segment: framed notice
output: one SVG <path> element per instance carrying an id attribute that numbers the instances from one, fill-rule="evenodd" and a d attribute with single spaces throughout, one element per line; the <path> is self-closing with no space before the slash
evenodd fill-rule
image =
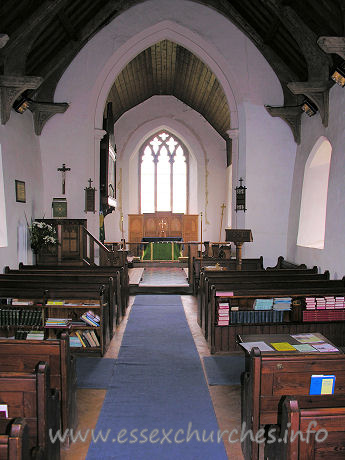
<path id="1" fill-rule="evenodd" d="M 15 186 L 16 198 L 16 202 L 19 202 L 26 203 L 26 197 L 25 186 L 25 182 L 23 181 L 15 180 Z"/>
<path id="2" fill-rule="evenodd" d="M 66 218 L 67 216 L 67 202 L 65 198 L 53 198 L 52 206 L 53 212 L 53 218 Z"/>

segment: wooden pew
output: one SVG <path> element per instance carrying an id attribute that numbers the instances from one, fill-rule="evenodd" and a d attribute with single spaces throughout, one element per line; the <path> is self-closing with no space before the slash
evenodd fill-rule
<path id="1" fill-rule="evenodd" d="M 29 448 L 28 444 L 29 440 L 28 429 L 27 425 L 24 419 L 19 417 L 14 419 L 0 419 L 0 460 L 29 460 Z"/>
<path id="2" fill-rule="evenodd" d="M 197 321 L 207 339 L 207 312 L 210 296 L 210 289 L 212 285 L 231 283 L 235 283 L 236 287 L 245 282 L 251 282 L 254 288 L 255 285 L 262 286 L 264 281 L 274 281 L 313 280 L 329 280 L 329 272 L 327 271 L 323 274 L 319 274 L 309 270 L 301 270 L 267 271 L 247 271 L 243 272 L 237 271 L 210 271 L 203 269 L 200 275 L 200 282 L 197 295 L 198 299 L 198 314 Z"/>
<path id="3" fill-rule="evenodd" d="M 288 396 L 284 398 L 282 405 L 281 421 L 277 430 L 277 438 L 283 439 L 283 443 L 278 441 L 270 443 L 266 443 L 264 455 L 265 460 L 274 460 L 278 459 L 291 460 L 313 460 L 319 458 L 326 458 L 332 460 L 339 460 L 345 458 L 345 395 L 338 396 L 330 395 L 304 397 L 298 396 Z"/>
<path id="4" fill-rule="evenodd" d="M 63 430 L 69 429 L 75 429 L 77 425 L 76 378 L 75 359 L 70 355 L 69 339 L 68 334 L 62 333 L 59 340 L 12 340 L 0 339 L 0 359 L 2 372 L 34 372 L 38 362 L 42 361 L 48 364 L 50 371 L 50 384 L 53 389 L 59 392 L 59 397 L 61 404 L 61 426 Z"/>
<path id="5" fill-rule="evenodd" d="M 62 306 L 48 306 L 44 307 L 48 299 L 60 299 L 72 301 L 89 300 L 93 300 L 98 302 L 101 321 L 99 334 L 100 344 L 100 352 L 103 357 L 109 345 L 110 341 L 110 329 L 109 308 L 107 287 L 103 285 L 100 289 L 97 283 L 93 285 L 88 284 L 62 283 L 51 283 L 49 288 L 43 286 L 38 282 L 21 282 L 20 284 L 15 281 L 12 280 L 8 281 L 0 281 L 0 289 L 1 297 L 8 298 L 35 299 L 40 299 L 43 303 L 43 308 L 55 308 L 63 314 L 68 310 Z M 81 309 L 73 310 L 73 307 L 70 307 L 78 319 L 80 316 Z M 98 351 L 98 349 L 86 348 L 85 352 L 93 352 Z"/>
<path id="6" fill-rule="evenodd" d="M 319 288 L 323 287 L 327 288 L 336 287 L 341 289 L 345 286 L 345 282 L 341 280 L 329 280 L 329 271 L 322 274 L 305 272 L 301 270 L 300 273 L 292 272 L 287 271 L 285 276 L 280 272 L 268 272 L 264 271 L 260 272 L 244 272 L 240 275 L 236 274 L 232 275 L 232 272 L 208 272 L 201 276 L 200 281 L 200 289 L 198 293 L 198 322 L 207 340 L 208 334 L 208 325 L 209 309 L 211 306 L 211 286 L 220 286 L 221 290 L 233 292 L 238 291 L 246 292 L 248 291 L 253 292 L 257 290 L 259 296 L 260 291 L 263 292 L 283 289 L 288 290 L 289 288 L 293 290 L 301 288 Z"/>
<path id="7" fill-rule="evenodd" d="M 19 264 L 19 270 L 12 270 L 5 266 L 4 272 L 7 273 L 30 272 L 37 273 L 55 273 L 59 272 L 71 275 L 102 275 L 115 278 L 117 273 L 119 281 L 121 287 L 118 291 L 119 298 L 118 299 L 118 304 L 121 305 L 121 312 L 123 317 L 128 306 L 129 292 L 129 286 L 128 263 L 124 266 L 113 266 L 109 267 L 105 266 L 63 266 L 59 265 L 53 266 L 34 266 Z"/>
<path id="8" fill-rule="evenodd" d="M 106 274 L 114 277 L 114 272 L 120 272 L 121 296 L 121 302 L 123 309 L 123 317 L 128 306 L 129 292 L 129 283 L 128 266 L 127 262 L 123 263 L 124 264 L 113 266 L 81 266 L 59 265 L 51 265 L 47 266 L 43 265 L 25 265 L 19 262 L 19 270 L 23 270 L 26 271 L 31 270 L 35 271 L 39 270 L 43 270 L 47 272 L 52 271 L 54 272 L 59 271 L 66 273 L 74 272 L 75 273 L 99 273 Z M 5 266 L 5 271 L 7 268 Z"/>
<path id="9" fill-rule="evenodd" d="M 279 270 L 290 269 L 294 268 L 295 269 L 305 269 L 308 267 L 304 264 L 296 264 L 292 262 L 285 260 L 283 256 L 279 256 L 277 262 L 277 264 L 273 267 L 267 267 L 266 270 Z M 317 268 L 316 265 L 314 268 L 318 269 Z"/>
<path id="10" fill-rule="evenodd" d="M 7 372 L 0 372 L 0 399 L 3 403 L 8 405 L 8 414 L 10 418 L 23 417 L 28 425 L 29 441 L 29 448 L 32 458 L 42 460 L 60 460 L 60 442 L 52 443 L 49 436 L 49 428 L 54 435 L 60 427 L 60 405 L 58 393 L 50 390 L 49 373 L 49 369 L 46 363 L 41 362 L 37 365 L 35 373 Z"/>
<path id="11" fill-rule="evenodd" d="M 283 353 L 267 352 L 261 353 L 258 348 L 252 348 L 250 355 L 246 355 L 245 371 L 242 377 L 241 394 L 241 411 L 242 425 L 244 422 L 247 430 L 251 429 L 255 436 L 259 429 L 266 425 L 277 425 L 280 405 L 283 396 L 295 395 L 309 397 L 311 375 L 336 375 L 334 395 L 345 395 L 345 355 L 341 353 L 309 353 Z M 263 447 L 247 436 L 242 444 L 242 448 L 245 460 L 259 460 L 259 447 Z"/>
<path id="12" fill-rule="evenodd" d="M 228 326 L 216 326 L 217 301 L 221 292 L 231 291 L 229 283 L 212 285 L 211 288 L 210 301 L 207 310 L 208 315 L 207 324 L 208 331 L 207 335 L 207 339 L 211 353 L 223 352 L 238 351 L 239 347 L 236 343 L 236 337 L 238 334 L 279 333 L 288 333 L 307 332 L 314 330 L 321 333 L 326 336 L 338 346 L 343 346 L 345 338 L 345 322 L 341 321 L 332 322 L 328 321 L 302 322 L 300 318 L 301 308 L 297 309 L 292 312 L 292 320 L 281 323 L 269 323 L 231 324 Z M 256 298 L 289 297 L 297 300 L 310 296 L 339 295 L 345 296 L 345 288 L 343 280 L 318 281 L 314 280 L 299 283 L 297 282 L 288 282 L 284 285 L 274 287 L 271 283 L 262 283 L 261 286 L 253 288 L 249 286 L 242 285 L 239 289 L 234 291 L 232 297 L 224 296 L 230 300 L 233 305 L 236 303 L 240 305 L 243 310 L 251 310 L 253 307 L 253 303 Z"/>
<path id="13" fill-rule="evenodd" d="M 202 268 L 206 266 L 214 266 L 218 263 L 221 267 L 225 267 L 231 270 L 236 270 L 236 259 L 227 259 L 203 258 L 197 257 L 193 259 L 193 282 L 194 280 L 193 289 L 193 294 L 195 295 L 198 289 L 200 273 Z M 251 270 L 263 270 L 263 257 L 255 259 L 242 259 L 242 271 Z"/>
<path id="14" fill-rule="evenodd" d="M 28 271 L 18 270 L 17 272 L 9 271 L 5 274 L 0 274 L 0 287 L 3 280 L 8 281 L 15 281 L 21 284 L 31 283 L 33 285 L 38 282 L 44 288 L 49 288 L 59 283 L 65 286 L 74 285 L 78 288 L 86 284 L 91 286 L 97 284 L 98 289 L 103 285 L 108 285 L 109 319 L 110 338 L 112 338 L 116 325 L 121 322 L 123 309 L 121 303 L 121 294 L 120 279 L 119 274 L 115 272 L 115 278 L 102 273 L 92 274 L 88 273 L 65 272 L 59 271 L 55 272 L 51 271 L 48 272 L 44 270 L 37 272 L 33 270 Z"/>

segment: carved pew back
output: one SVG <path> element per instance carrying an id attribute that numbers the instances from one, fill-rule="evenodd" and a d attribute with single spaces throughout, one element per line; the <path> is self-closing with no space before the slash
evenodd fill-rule
<path id="1" fill-rule="evenodd" d="M 49 373 L 49 369 L 46 363 L 41 362 L 37 366 L 35 373 L 7 372 L 0 372 L 0 398 L 4 403 L 8 405 L 8 414 L 10 418 L 23 417 L 28 425 L 29 439 L 29 448 L 33 458 L 55 460 L 60 460 L 60 444 L 51 442 L 49 436 L 49 428 L 55 433 L 60 427 L 60 405 L 58 393 L 50 390 Z"/>

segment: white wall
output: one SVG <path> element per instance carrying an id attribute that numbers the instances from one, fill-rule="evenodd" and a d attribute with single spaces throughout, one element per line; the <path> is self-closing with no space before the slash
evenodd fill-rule
<path id="1" fill-rule="evenodd" d="M 43 192 L 41 158 L 38 139 L 34 132 L 31 112 L 26 112 L 21 115 L 12 110 L 10 119 L 5 126 L 0 125 L 0 140 L 2 156 L 2 163 L 4 174 L 4 183 L 8 247 L 0 247 L 0 271 L 7 265 L 13 268 L 18 268 L 18 262 L 32 263 L 32 254 L 29 243 L 27 246 L 26 222 L 25 214 L 30 224 L 32 218 L 43 218 L 42 208 Z M 26 195 L 26 203 L 16 202 L 15 191 L 15 179 L 25 181 Z"/>
<path id="2" fill-rule="evenodd" d="M 293 190 L 289 222 L 288 255 L 289 260 L 295 260 L 299 263 L 305 263 L 309 266 L 317 265 L 321 271 L 328 269 L 335 278 L 342 278 L 345 274 L 345 234 L 344 230 L 345 214 L 345 154 L 344 149 L 345 127 L 344 117 L 345 91 L 339 85 L 334 85 L 330 91 L 330 109 L 329 124 L 327 128 L 323 127 L 319 113 L 311 118 L 303 116 L 302 131 L 302 142 L 298 149 L 294 171 Z M 301 194 L 305 164 L 312 149 L 320 136 L 325 136 L 329 141 L 332 147 L 332 152 L 329 178 L 326 219 L 325 242 L 324 249 L 316 249 L 296 246 L 300 208 Z"/>
<path id="3" fill-rule="evenodd" d="M 244 245 L 244 253 L 246 257 L 253 257 L 264 256 L 264 266 L 274 266 L 279 255 L 286 256 L 288 218 L 290 205 L 293 169 L 295 158 L 295 144 L 291 136 L 290 128 L 283 122 L 279 124 L 275 123 L 276 119 L 272 118 L 262 106 L 246 104 L 246 129 L 247 135 L 245 184 L 247 188 L 247 211 L 243 213 L 239 210 L 239 214 L 245 214 L 245 228 L 251 228 L 253 235 L 253 242 Z M 261 120 L 260 126 L 256 120 Z M 275 137 L 271 136 L 274 131 Z"/>

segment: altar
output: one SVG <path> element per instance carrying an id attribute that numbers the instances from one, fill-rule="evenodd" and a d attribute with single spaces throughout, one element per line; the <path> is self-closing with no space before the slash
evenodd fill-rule
<path id="1" fill-rule="evenodd" d="M 178 260 L 181 255 L 182 251 L 182 244 L 179 243 L 182 242 L 182 237 L 142 237 L 142 243 L 143 248 L 142 253 L 142 260 Z"/>
<path id="2" fill-rule="evenodd" d="M 128 233 L 129 241 L 133 243 L 141 243 L 143 238 L 157 238 L 162 241 L 168 241 L 164 238 L 173 238 L 169 241 L 180 241 L 182 237 L 184 242 L 193 241 L 198 241 L 198 215 L 194 215 L 178 213 L 166 212 L 161 211 L 155 213 L 133 214 L 128 214 Z"/>

